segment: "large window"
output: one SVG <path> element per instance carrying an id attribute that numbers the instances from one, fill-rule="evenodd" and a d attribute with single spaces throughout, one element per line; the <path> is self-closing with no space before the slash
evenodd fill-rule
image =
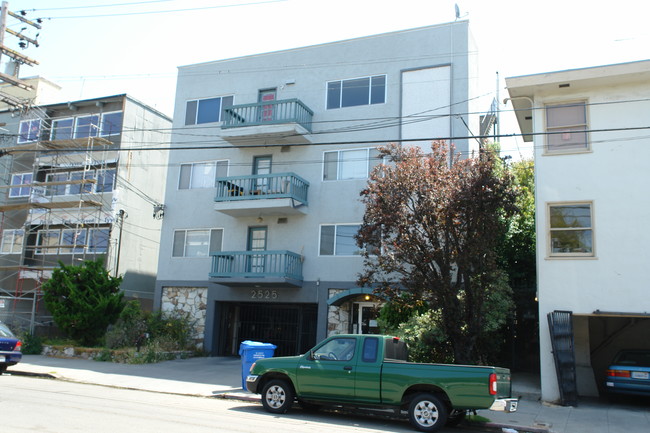
<path id="1" fill-rule="evenodd" d="M 40 137 L 41 119 L 34 119 L 30 120 L 25 120 L 20 122 L 19 129 L 19 135 L 17 141 L 19 143 L 25 143 L 37 141 L 41 138 Z"/>
<path id="2" fill-rule="evenodd" d="M 58 254 L 58 246 L 60 243 L 60 238 L 61 230 L 39 230 L 37 238 L 37 245 L 40 247 L 36 249 L 36 254 Z"/>
<path id="3" fill-rule="evenodd" d="M 593 239 L 592 203 L 560 203 L 548 205 L 549 224 L 550 256 L 594 256 Z"/>
<path id="4" fill-rule="evenodd" d="M 97 175 L 96 177 L 97 181 L 95 187 L 95 192 L 100 193 L 113 191 L 114 186 L 115 182 L 116 170 L 114 169 L 108 169 L 106 170 L 97 170 Z"/>
<path id="5" fill-rule="evenodd" d="M 559 105 L 548 105 L 545 107 L 546 117 L 546 151 L 550 153 L 559 152 L 567 152 L 584 151 L 589 149 L 587 130 L 587 123 L 586 106 L 585 102 L 575 102 L 575 103 Z"/>
<path id="6" fill-rule="evenodd" d="M 176 230 L 174 233 L 172 257 L 198 257 L 203 258 L 208 257 L 210 252 L 214 252 L 221 251 L 223 233 L 223 229 L 191 229 L 187 230 Z"/>
<path id="7" fill-rule="evenodd" d="M 75 134 L 75 138 L 80 138 L 95 137 L 99 135 L 99 127 L 100 115 L 89 115 L 89 116 L 76 117 Z"/>
<path id="8" fill-rule="evenodd" d="M 32 173 L 23 173 L 19 174 L 12 174 L 11 185 L 17 187 L 9 189 L 9 197 L 28 197 L 30 194 L 30 186 L 29 186 L 32 182 Z"/>
<path id="9" fill-rule="evenodd" d="M 356 244 L 355 236 L 360 228 L 359 224 L 339 224 L 337 225 L 321 225 L 320 230 L 320 241 L 319 254 L 322 256 L 331 256 L 333 255 L 346 256 L 360 255 L 360 250 Z"/>
<path id="10" fill-rule="evenodd" d="M 5 254 L 18 254 L 22 252 L 23 241 L 24 237 L 24 230 L 20 229 L 16 229 L 14 230 L 4 230 L 2 233 L 2 242 L 0 248 L 0 253 Z"/>
<path id="11" fill-rule="evenodd" d="M 323 180 L 366 179 L 374 167 L 382 162 L 379 152 L 376 148 L 365 148 L 363 149 L 357 149 L 336 151 L 324 152 L 324 161 Z"/>
<path id="12" fill-rule="evenodd" d="M 185 125 L 193 125 L 207 123 L 218 122 L 223 120 L 223 113 L 225 109 L 233 105 L 233 96 L 224 96 L 220 97 L 194 100 L 187 101 L 186 110 Z"/>
<path id="13" fill-rule="evenodd" d="M 63 229 L 61 235 L 61 243 L 62 247 L 60 250 L 61 254 L 74 254 L 83 253 L 86 242 L 86 236 L 87 232 L 86 229 Z"/>
<path id="14" fill-rule="evenodd" d="M 122 111 L 117 112 L 103 113 L 101 121 L 100 134 L 102 136 L 108 136 L 120 134 L 122 129 Z"/>
<path id="15" fill-rule="evenodd" d="M 88 230 L 87 238 L 88 252 L 93 253 L 106 253 L 108 250 L 110 234 L 110 229 L 106 228 L 93 228 Z"/>
<path id="16" fill-rule="evenodd" d="M 56 119 L 52 121 L 51 134 L 50 133 L 51 140 L 68 140 L 73 138 L 74 118 L 66 118 L 64 119 Z"/>
<path id="17" fill-rule="evenodd" d="M 71 183 L 68 187 L 68 194 L 74 195 L 75 194 L 88 193 L 92 192 L 93 183 L 83 181 L 93 180 L 95 176 L 95 170 L 88 170 L 86 171 L 78 171 L 70 173 L 70 181 L 74 182 L 76 183 Z"/>
<path id="18" fill-rule="evenodd" d="M 228 161 L 224 160 L 220 161 L 213 161 L 181 164 L 179 185 L 179 189 L 214 188 L 216 184 L 216 178 L 221 177 L 226 177 L 228 174 Z"/>
<path id="19" fill-rule="evenodd" d="M 375 76 L 327 82 L 327 109 L 332 109 L 356 106 L 385 103 L 386 87 L 386 75 L 379 75 Z"/>

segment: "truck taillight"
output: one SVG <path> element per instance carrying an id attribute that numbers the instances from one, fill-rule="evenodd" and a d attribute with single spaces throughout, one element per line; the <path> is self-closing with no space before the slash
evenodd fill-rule
<path id="1" fill-rule="evenodd" d="M 21 351 L 22 346 L 22 342 L 19 340 L 16 344 L 14 348 L 15 351 Z"/>
<path id="2" fill-rule="evenodd" d="M 497 393 L 497 376 L 495 373 L 491 373 L 489 377 L 489 391 L 490 395 L 496 395 Z"/>

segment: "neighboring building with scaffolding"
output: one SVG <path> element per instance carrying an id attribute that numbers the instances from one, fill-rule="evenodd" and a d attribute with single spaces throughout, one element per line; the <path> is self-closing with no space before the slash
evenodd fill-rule
<path id="1" fill-rule="evenodd" d="M 41 300 L 41 288 L 59 262 L 70 264 L 101 258 L 112 275 L 125 277 L 122 286 L 127 298 L 139 298 L 145 308 L 150 308 L 154 292 L 165 187 L 164 179 L 168 155 L 170 118 L 125 94 L 35 107 L 19 112 L 8 107 L 0 113 L 0 177 L 0 321 L 12 323 L 14 327 L 33 330 L 41 326 L 50 326 L 52 322 Z"/>

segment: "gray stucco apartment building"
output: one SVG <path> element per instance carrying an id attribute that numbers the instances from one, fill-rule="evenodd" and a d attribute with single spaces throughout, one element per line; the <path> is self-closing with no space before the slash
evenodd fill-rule
<path id="1" fill-rule="evenodd" d="M 198 326 L 197 340 L 213 355 L 235 355 L 244 339 L 277 344 L 277 355 L 301 354 L 319 340 L 332 333 L 377 332 L 374 307 L 381 301 L 372 295 L 372 290 L 355 285 L 363 263 L 353 238 L 365 212 L 358 198 L 373 166 L 379 163 L 376 147 L 394 141 L 427 147 L 433 138 L 466 137 L 478 129 L 473 97 L 477 54 L 466 20 L 450 23 L 300 48 L 179 67 L 174 113 L 172 144 L 168 174 L 155 303 L 162 310 L 190 313 Z M 453 141 L 458 151 L 468 154 L 479 144 L 466 138 Z"/>

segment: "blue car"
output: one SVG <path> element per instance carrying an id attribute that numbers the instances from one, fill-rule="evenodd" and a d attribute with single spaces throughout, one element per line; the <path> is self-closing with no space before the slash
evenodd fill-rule
<path id="1" fill-rule="evenodd" d="M 650 396 L 650 350 L 623 350 L 617 354 L 612 363 L 608 368 L 606 372 L 605 388 L 610 393 Z"/>
<path id="2" fill-rule="evenodd" d="M 7 367 L 17 364 L 22 358 L 21 348 L 22 344 L 20 340 L 14 336 L 14 334 L 0 321 L 0 375 L 6 371 Z"/>

